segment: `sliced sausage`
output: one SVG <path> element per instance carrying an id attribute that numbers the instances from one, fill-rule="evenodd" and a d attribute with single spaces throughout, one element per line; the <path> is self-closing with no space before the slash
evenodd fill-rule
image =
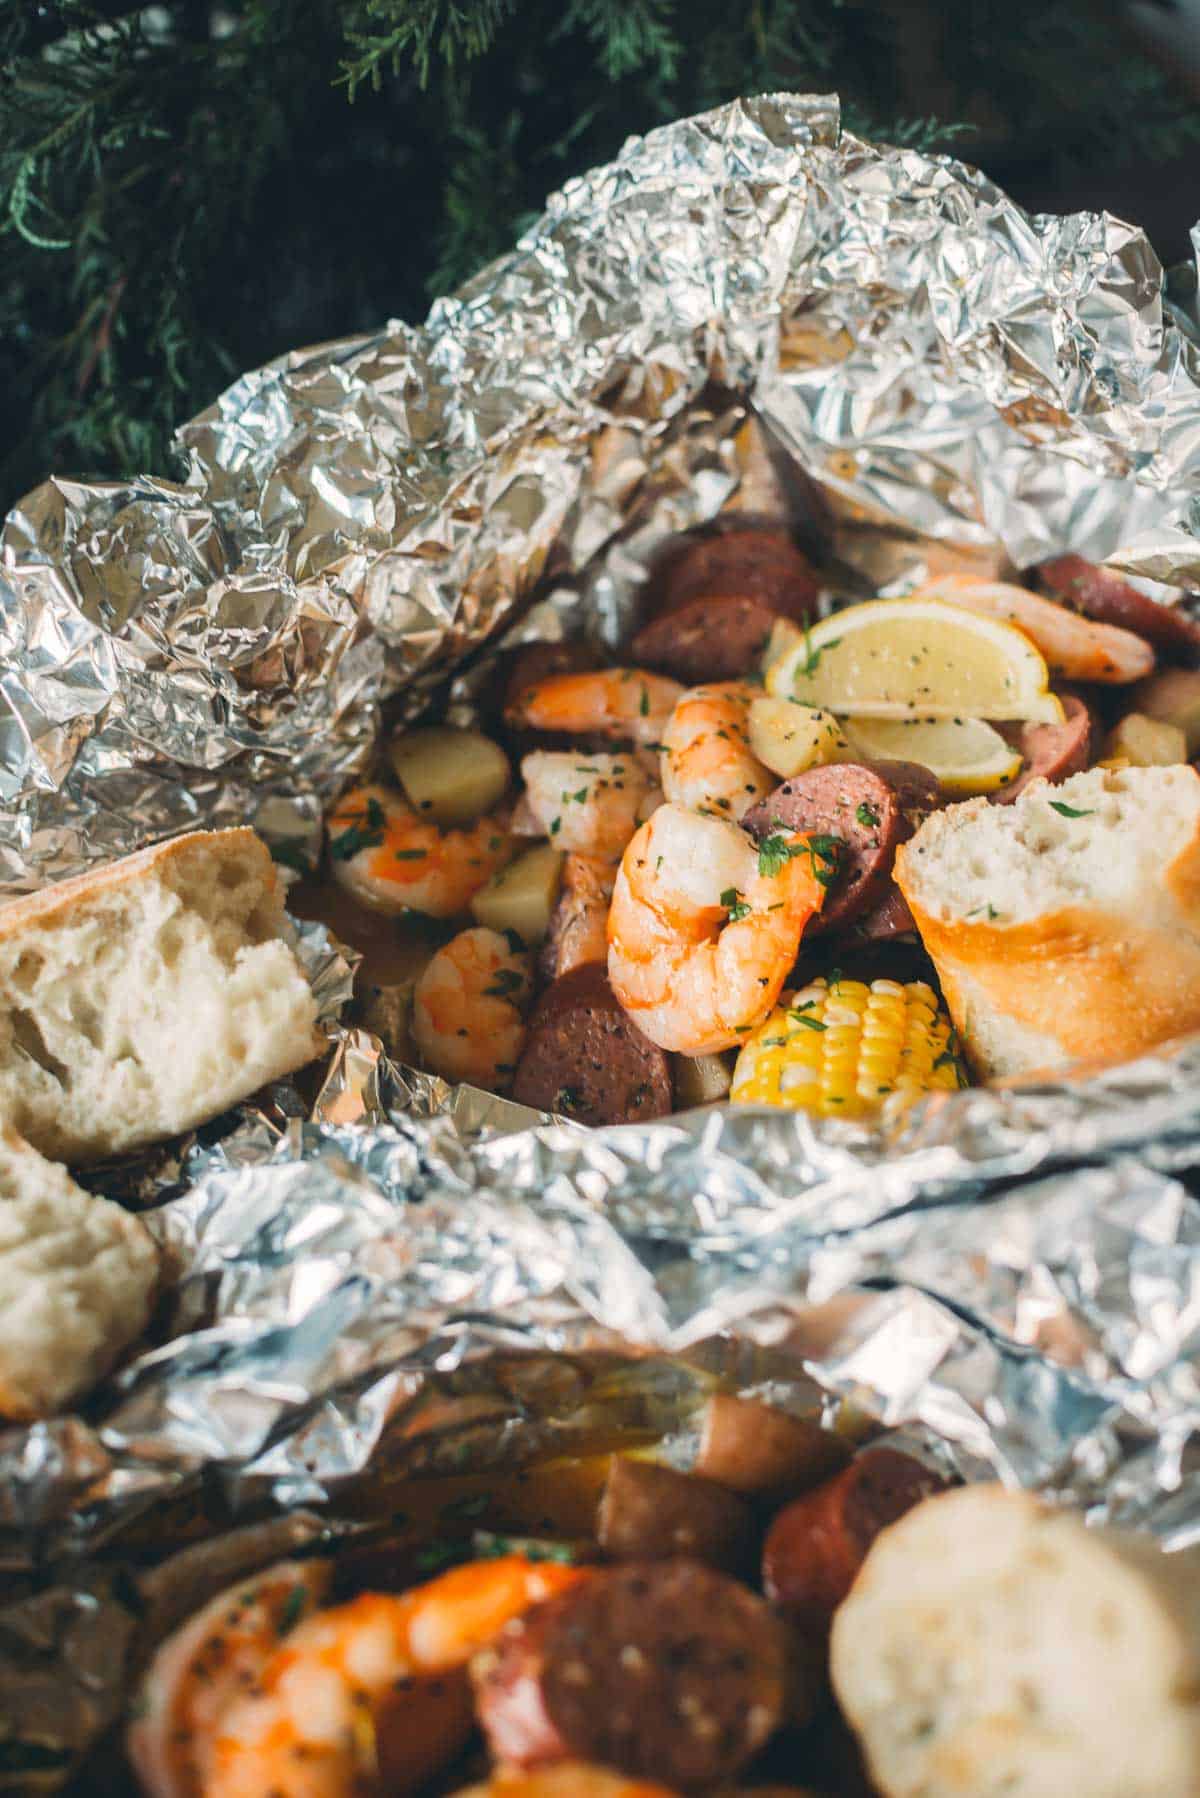
<path id="1" fill-rule="evenodd" d="M 539 1109 L 557 1112 L 590 1125 L 640 1122 L 670 1114 L 673 1105 L 667 1054 L 647 1039 L 624 1011 L 610 988 L 604 963 L 593 962 L 575 968 L 548 986 L 530 1018 L 525 1047 L 517 1066 L 512 1092 L 516 1101 Z"/>
<path id="2" fill-rule="evenodd" d="M 580 639 L 557 641 L 536 641 L 519 646 L 498 659 L 496 678 L 489 691 L 500 698 L 498 708 L 489 707 L 487 721 L 516 762 L 532 750 L 573 749 L 591 752 L 613 748 L 612 740 L 595 733 L 538 732 L 509 722 L 508 716 L 525 690 L 554 675 L 589 672 L 599 667 L 602 659 L 594 647 Z"/>
<path id="3" fill-rule="evenodd" d="M 846 1464 L 849 1454 L 841 1438 L 822 1427 L 817 1417 L 800 1418 L 761 1402 L 720 1393 L 709 1400 L 703 1417 L 695 1473 L 740 1493 L 777 1499 L 795 1494 L 822 1481 Z"/>
<path id="4" fill-rule="evenodd" d="M 870 942 L 888 942 L 899 936 L 917 933 L 917 926 L 908 905 L 899 889 L 893 883 L 882 900 L 868 912 L 860 917 L 854 927 L 854 933 L 860 940 Z"/>
<path id="5" fill-rule="evenodd" d="M 631 643 L 631 654 L 637 664 L 668 675 L 691 687 L 707 681 L 735 680 L 757 669 L 777 615 L 762 599 L 743 596 L 701 597 L 670 613 L 652 619 L 638 630 Z"/>
<path id="6" fill-rule="evenodd" d="M 924 767 L 906 762 L 881 761 L 827 765 L 811 769 L 785 782 L 746 813 L 741 823 L 761 840 L 779 827 L 813 833 L 814 872 L 827 889 L 822 910 L 807 929 L 814 935 L 841 930 L 885 899 L 897 846 L 908 839 L 940 801 L 940 790 L 934 776 Z"/>
<path id="7" fill-rule="evenodd" d="M 1056 599 L 1098 622 L 1126 629 L 1158 648 L 1181 655 L 1195 656 L 1200 649 L 1200 624 L 1178 605 L 1165 605 L 1150 598 L 1115 571 L 1073 555 L 1064 555 L 1040 564 L 1036 571 L 1041 583 Z"/>
<path id="8" fill-rule="evenodd" d="M 811 617 L 819 587 L 810 563 L 784 530 L 742 527 L 721 527 L 676 543 L 653 571 L 642 599 L 642 622 L 630 650 L 637 663 L 674 676 L 689 686 L 706 681 L 738 678 L 756 667 L 774 622 L 781 616 L 802 623 Z"/>
<path id="9" fill-rule="evenodd" d="M 603 962 L 607 954 L 606 937 L 607 917 L 616 875 L 616 867 L 597 858 L 569 853 L 564 859 L 561 891 L 551 916 L 547 935 L 539 956 L 539 973 L 547 983 L 589 962 Z"/>
<path id="10" fill-rule="evenodd" d="M 1000 726 L 1001 733 L 1022 755 L 1025 764 L 1018 775 L 990 796 L 994 803 L 1011 804 L 1033 779 L 1043 778 L 1056 785 L 1088 767 L 1092 759 L 1095 727 L 1091 712 L 1084 702 L 1073 695 L 1062 695 L 1065 714 L 1064 723 L 1030 723 Z"/>
<path id="11" fill-rule="evenodd" d="M 696 598 L 737 596 L 761 599 L 773 613 L 801 623 L 810 615 L 820 587 L 810 563 L 785 530 L 742 525 L 708 530 L 680 540 L 654 569 L 646 593 L 652 611 L 675 611 Z"/>
<path id="12" fill-rule="evenodd" d="M 828 1626 L 834 1611 L 848 1592 L 876 1535 L 924 1498 L 945 1486 L 945 1482 L 913 1458 L 882 1446 L 862 1453 L 835 1477 L 778 1512 L 768 1533 L 763 1552 L 763 1585 L 768 1597 L 792 1620 L 809 1630 Z"/>
<path id="13" fill-rule="evenodd" d="M 754 1536 L 754 1518 L 751 1509 L 731 1491 L 706 1479 L 634 1457 L 614 1455 L 597 1514 L 597 1539 L 608 1555 L 619 1560 L 655 1560 L 686 1556 L 728 1572 L 744 1570 Z"/>
<path id="14" fill-rule="evenodd" d="M 478 1658 L 473 1669 L 478 1716 L 496 1760 L 532 1766 L 572 1757 L 686 1788 L 733 1778 L 781 1723 L 789 1697 L 789 1644 L 786 1630 L 761 1599 L 733 1580 L 687 1559 L 631 1564 L 601 1573 L 535 1608 L 506 1628 L 494 1648 Z"/>

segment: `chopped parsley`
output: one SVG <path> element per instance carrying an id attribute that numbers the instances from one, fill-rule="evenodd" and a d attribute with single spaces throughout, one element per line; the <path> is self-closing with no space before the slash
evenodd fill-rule
<path id="1" fill-rule="evenodd" d="M 813 649 L 810 631 L 806 628 L 804 633 L 805 659 L 798 671 L 803 677 L 810 677 L 816 672 L 822 655 L 825 651 L 837 647 L 840 643 L 840 637 L 831 639 L 819 649 Z"/>
<path id="2" fill-rule="evenodd" d="M 978 906 L 971 911 L 965 914 L 966 918 L 973 918 L 985 912 L 989 920 L 995 920 L 1000 914 L 989 901 L 985 906 Z"/>
<path id="3" fill-rule="evenodd" d="M 775 877 L 789 859 L 804 852 L 804 846 L 799 843 L 791 843 L 780 833 L 772 832 L 760 840 L 758 855 L 758 870 L 760 875 L 767 878 Z"/>
<path id="4" fill-rule="evenodd" d="M 564 1085 L 557 1090 L 552 1110 L 568 1115 L 576 1114 L 582 1107 L 585 1099 L 580 1088 L 569 1085 Z"/>
<path id="5" fill-rule="evenodd" d="M 395 860 L 400 861 L 413 861 L 426 858 L 428 852 L 424 849 L 416 849 L 400 850 L 395 852 Z"/>
<path id="6" fill-rule="evenodd" d="M 524 987 L 524 976 L 517 970 L 503 967 L 496 970 L 493 984 L 484 989 L 484 996 L 494 996 L 504 998 L 510 998 Z"/>
<path id="7" fill-rule="evenodd" d="M 278 1635 L 285 1636 L 295 1627 L 306 1609 L 307 1593 L 305 1586 L 296 1585 L 288 1594 L 281 1611 L 278 1626 Z"/>
<path id="8" fill-rule="evenodd" d="M 649 716 L 651 708 L 649 692 L 647 687 L 643 684 L 641 694 L 639 707 L 640 715 L 644 717 Z"/>
<path id="9" fill-rule="evenodd" d="M 727 912 L 729 922 L 737 922 L 750 915 L 752 908 L 741 896 L 735 887 L 728 887 L 720 894 L 720 902 Z"/>
<path id="10" fill-rule="evenodd" d="M 845 847 L 843 839 L 834 835 L 818 833 L 809 837 L 806 843 L 798 846 L 799 852 L 808 854 L 813 875 L 818 884 L 827 890 L 836 880 L 840 869 L 842 853 Z"/>
<path id="11" fill-rule="evenodd" d="M 865 828 L 874 829 L 879 827 L 880 817 L 873 807 L 868 802 L 862 802 L 856 807 L 855 816 L 858 823 Z"/>
<path id="12" fill-rule="evenodd" d="M 382 806 L 375 798 L 368 798 L 364 812 L 346 815 L 352 819 L 347 829 L 330 839 L 330 856 L 336 861 L 348 861 L 363 850 L 379 846 L 383 840 L 386 820 Z"/>
<path id="13" fill-rule="evenodd" d="M 788 1011 L 788 1016 L 796 1023 L 813 1031 L 824 1032 L 827 1027 L 825 1023 L 814 1017 L 807 1015 L 807 1008 L 801 1009 L 793 1008 Z"/>
<path id="14" fill-rule="evenodd" d="M 1063 802 L 1049 801 L 1050 807 L 1057 813 L 1065 817 L 1075 819 L 1093 815 L 1093 809 L 1076 809 Z"/>

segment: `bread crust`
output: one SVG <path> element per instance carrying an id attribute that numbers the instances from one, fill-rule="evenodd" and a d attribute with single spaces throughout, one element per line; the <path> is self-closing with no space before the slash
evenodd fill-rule
<path id="1" fill-rule="evenodd" d="M 309 985 L 288 943 L 281 882 L 266 846 L 251 828 L 188 833 L 0 907 L 0 1116 L 42 1152 L 76 1165 L 190 1129 L 316 1057 L 324 1046 Z"/>
<path id="2" fill-rule="evenodd" d="M 168 870 L 187 861 L 199 846 L 205 854 L 231 864 L 244 855 L 261 861 L 264 878 L 263 902 L 283 921 L 284 907 L 277 872 L 267 847 L 251 827 L 241 826 L 219 831 L 194 831 L 150 846 L 118 860 L 0 904 L 0 942 L 8 940 L 31 924 L 60 924 L 81 899 L 87 901 L 136 882 L 148 872 Z"/>
<path id="3" fill-rule="evenodd" d="M 975 1072 L 983 1078 L 1042 1073 L 1074 1064 L 1127 1060 L 1164 1041 L 1200 1030 L 1200 823 L 1168 864 L 1146 869 L 1138 890 L 1136 912 L 1120 913 L 1099 904 L 1059 905 L 1028 921 L 1007 923 L 980 915 L 945 918 L 922 903 L 915 851 L 935 844 L 939 833 L 953 826 L 947 812 L 928 820 L 919 838 L 898 850 L 894 874 L 937 971 L 953 1020 Z"/>

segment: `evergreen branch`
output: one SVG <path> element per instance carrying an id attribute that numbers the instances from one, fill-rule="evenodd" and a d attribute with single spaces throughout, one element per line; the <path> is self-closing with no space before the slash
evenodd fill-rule
<path id="1" fill-rule="evenodd" d="M 428 87 L 435 58 L 440 58 L 451 72 L 460 60 L 480 57 L 491 47 L 499 30 L 512 11 L 515 0 L 375 0 L 362 0 L 362 5 L 347 7 L 346 39 L 359 53 L 352 59 L 342 58 L 340 78 L 352 101 L 364 83 L 379 92 L 387 73 L 395 77 L 410 60 L 422 90 Z M 357 14 L 365 15 L 363 24 L 352 22 Z"/>

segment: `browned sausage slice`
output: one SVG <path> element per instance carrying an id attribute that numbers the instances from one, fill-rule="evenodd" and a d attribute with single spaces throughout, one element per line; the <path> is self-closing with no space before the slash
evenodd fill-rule
<path id="1" fill-rule="evenodd" d="M 897 846 L 912 836 L 926 816 L 940 804 L 940 790 L 934 776 L 922 766 L 904 762 L 840 763 L 811 769 L 785 782 L 746 813 L 741 823 L 761 840 L 779 827 L 813 834 L 814 867 L 818 880 L 829 881 L 822 910 L 807 928 L 810 934 L 825 934 L 842 929 L 885 899 Z"/>
<path id="2" fill-rule="evenodd" d="M 642 626 L 632 640 L 631 655 L 637 664 L 670 676 L 690 687 L 709 681 L 735 680 L 757 669 L 777 615 L 763 600 L 746 596 L 700 597 L 669 613 L 662 614 Z"/>
<path id="3" fill-rule="evenodd" d="M 797 1417 L 759 1401 L 720 1393 L 708 1401 L 702 1422 L 695 1471 L 708 1479 L 743 1494 L 779 1499 L 821 1482 L 847 1463 L 848 1451 L 842 1439 L 822 1426 L 818 1417 Z"/>
<path id="4" fill-rule="evenodd" d="M 698 534 L 679 543 L 652 573 L 647 595 L 652 611 L 675 611 L 695 599 L 736 596 L 760 599 L 773 614 L 802 623 L 808 618 L 819 591 L 818 582 L 809 562 L 784 530 L 743 527 Z"/>
<path id="5" fill-rule="evenodd" d="M 872 910 L 860 917 L 855 927 L 855 934 L 864 942 L 887 942 L 899 936 L 916 933 L 917 926 L 903 895 L 896 886 L 892 884 L 882 900 Z"/>
<path id="6" fill-rule="evenodd" d="M 607 917 L 616 877 L 616 867 L 599 859 L 578 854 L 567 854 L 564 860 L 561 892 L 550 918 L 548 932 L 539 955 L 539 973 L 548 983 L 588 962 L 604 962 L 607 953 L 606 936 Z"/>
<path id="7" fill-rule="evenodd" d="M 685 1789 L 734 1778 L 781 1723 L 788 1699 L 789 1651 L 787 1631 L 760 1598 L 735 1581 L 688 1560 L 629 1564 L 597 1575 L 535 1608 L 506 1628 L 494 1648 L 478 1658 L 473 1669 L 478 1716 L 496 1760 L 530 1766 L 562 1759 L 588 1760 Z"/>
<path id="8" fill-rule="evenodd" d="M 595 1125 L 645 1121 L 670 1114 L 673 1104 L 668 1056 L 641 1033 L 613 995 L 603 963 L 592 962 L 575 968 L 548 986 L 531 1015 L 525 1047 L 517 1067 L 512 1092 L 517 1102 Z"/>
<path id="9" fill-rule="evenodd" d="M 872 1542 L 881 1530 L 946 1483 L 910 1456 L 884 1446 L 862 1453 L 841 1473 L 778 1512 L 768 1533 L 763 1554 L 763 1586 L 768 1596 L 790 1619 L 807 1628 L 825 1627 L 852 1584 Z"/>
<path id="10" fill-rule="evenodd" d="M 663 1465 L 622 1455 L 614 1455 L 597 1514 L 597 1539 L 607 1554 L 618 1560 L 657 1560 L 685 1555 L 730 1573 L 744 1569 L 755 1531 L 751 1509 L 733 1493 L 711 1481 Z"/>
<path id="11" fill-rule="evenodd" d="M 1092 715 L 1083 701 L 1073 695 L 1062 695 L 1065 716 L 1063 724 L 1033 723 L 1000 726 L 1002 735 L 1020 751 L 1024 760 L 1022 772 L 990 796 L 994 803 L 1011 804 L 1032 780 L 1042 778 L 1056 784 L 1087 768 L 1092 758 L 1094 731 Z"/>
<path id="12" fill-rule="evenodd" d="M 1162 650 L 1194 655 L 1200 650 L 1200 624 L 1177 605 L 1163 605 L 1144 594 L 1116 572 L 1075 555 L 1064 555 L 1040 564 L 1036 572 L 1041 582 L 1060 602 L 1101 623 L 1113 625 L 1130 631 Z"/>
<path id="13" fill-rule="evenodd" d="M 819 587 L 810 564 L 785 531 L 741 527 L 689 537 L 673 547 L 652 572 L 643 597 L 642 622 L 630 648 L 636 663 L 669 674 L 689 686 L 708 681 L 738 678 L 756 668 L 773 625 L 780 616 L 804 623 L 812 613 Z"/>

